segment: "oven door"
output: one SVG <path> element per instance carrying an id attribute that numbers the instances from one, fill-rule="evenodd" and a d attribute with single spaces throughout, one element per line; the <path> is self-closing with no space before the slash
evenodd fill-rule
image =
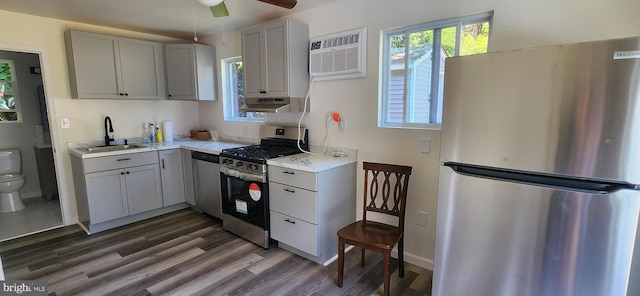
<path id="1" fill-rule="evenodd" d="M 224 214 L 233 216 L 244 221 L 257 226 L 267 231 L 269 218 L 268 211 L 268 190 L 266 177 L 243 174 L 236 171 L 225 170 L 221 170 L 222 210 Z"/>

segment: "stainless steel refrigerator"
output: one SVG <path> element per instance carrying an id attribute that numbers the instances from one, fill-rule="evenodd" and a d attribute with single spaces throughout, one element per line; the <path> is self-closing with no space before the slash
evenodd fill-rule
<path id="1" fill-rule="evenodd" d="M 640 38 L 623 39 L 516 50 L 446 59 L 442 132 L 434 263 L 433 296 L 479 295 L 483 296 L 562 295 L 640 295 L 640 59 Z"/>

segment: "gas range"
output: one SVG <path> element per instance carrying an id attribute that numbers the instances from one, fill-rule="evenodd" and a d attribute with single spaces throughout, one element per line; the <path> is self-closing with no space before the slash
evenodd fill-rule
<path id="1" fill-rule="evenodd" d="M 243 173 L 266 174 L 266 163 L 267 159 L 296 154 L 301 152 L 297 145 L 298 137 L 298 127 L 270 126 L 266 125 L 261 127 L 260 133 L 261 141 L 260 145 L 255 145 L 226 149 L 222 150 L 220 157 L 221 166 L 224 171 L 233 170 Z M 308 133 L 305 127 L 300 129 L 301 138 L 300 143 L 300 147 L 308 152 Z"/>
<path id="2" fill-rule="evenodd" d="M 234 233 L 267 249 L 275 242 L 270 236 L 269 231 L 270 226 L 269 197 L 269 191 L 267 179 L 267 159 L 300 153 L 301 148 L 308 151 L 308 134 L 305 128 L 274 126 L 261 126 L 260 133 L 261 141 L 259 145 L 255 145 L 222 150 L 220 157 L 220 170 L 223 213 L 222 217 L 224 229 Z M 300 147 L 298 149 L 298 133 L 300 133 Z"/>

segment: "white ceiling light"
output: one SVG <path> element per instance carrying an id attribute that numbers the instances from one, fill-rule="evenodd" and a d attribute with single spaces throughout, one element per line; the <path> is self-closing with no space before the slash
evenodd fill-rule
<path id="1" fill-rule="evenodd" d="M 200 3 L 204 5 L 209 7 L 216 6 L 223 2 L 225 0 L 198 0 Z"/>

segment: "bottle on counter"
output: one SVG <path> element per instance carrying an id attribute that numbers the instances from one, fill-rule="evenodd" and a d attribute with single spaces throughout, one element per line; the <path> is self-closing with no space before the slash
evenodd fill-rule
<path id="1" fill-rule="evenodd" d="M 145 143 L 149 143 L 150 139 L 149 134 L 149 127 L 148 123 L 144 123 L 143 126 L 143 142 Z"/>
<path id="2" fill-rule="evenodd" d="M 153 124 L 154 123 L 149 123 L 149 141 L 150 143 L 154 143 L 156 141 L 155 132 L 155 128 Z"/>
<path id="3" fill-rule="evenodd" d="M 156 143 L 162 143 L 163 141 L 163 135 L 162 130 L 158 127 L 156 127 L 157 131 L 156 136 Z"/>

